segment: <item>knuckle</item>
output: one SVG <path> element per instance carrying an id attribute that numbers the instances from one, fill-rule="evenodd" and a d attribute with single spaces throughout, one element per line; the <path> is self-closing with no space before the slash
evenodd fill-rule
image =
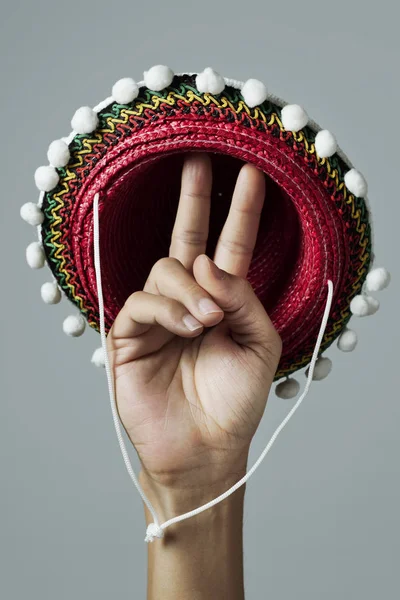
<path id="1" fill-rule="evenodd" d="M 181 264 L 179 260 L 173 257 L 162 257 L 153 265 L 152 272 L 154 274 L 158 274 L 165 271 L 165 270 L 169 270 L 178 264 Z"/>
<path id="2" fill-rule="evenodd" d="M 162 257 L 154 264 L 149 275 L 148 282 L 158 290 L 158 282 L 164 280 L 166 276 L 170 278 L 176 273 L 178 268 L 182 267 L 182 263 L 178 259 L 174 257 Z"/>
<path id="3" fill-rule="evenodd" d="M 203 292 L 201 288 L 194 280 L 193 282 L 186 285 L 184 291 L 185 296 L 190 300 L 201 295 L 202 297 L 204 296 L 208 296 L 208 295 L 204 290 Z"/>
<path id="4" fill-rule="evenodd" d="M 249 293 L 253 292 L 253 289 L 251 285 L 248 280 L 238 276 L 232 275 L 231 276 L 234 280 L 230 297 L 230 301 L 232 305 L 240 307 L 246 303 L 249 295 Z"/>
<path id="5" fill-rule="evenodd" d="M 242 277 L 230 274 L 229 276 L 233 279 L 233 284 L 230 289 L 229 298 L 226 299 L 225 308 L 228 311 L 234 311 L 237 319 L 242 320 L 245 316 L 247 321 L 253 319 L 253 314 L 251 309 L 248 307 L 252 305 L 251 296 L 254 296 L 254 290 L 250 282 Z"/>
<path id="6" fill-rule="evenodd" d="M 241 242 L 237 240 L 230 240 L 226 238 L 221 237 L 220 242 L 221 246 L 228 250 L 231 254 L 246 255 L 252 254 L 254 249 L 251 245 L 246 244 L 245 242 Z"/>
<path id="7" fill-rule="evenodd" d="M 176 321 L 181 318 L 182 313 L 183 309 L 182 305 L 177 301 L 173 299 L 164 297 L 163 300 L 163 310 L 166 318 L 170 321 Z"/>
<path id="8" fill-rule="evenodd" d="M 207 235 L 203 232 L 197 230 L 183 229 L 182 230 L 174 231 L 171 238 L 175 241 L 178 241 L 188 245 L 196 245 L 194 246 L 203 245 L 207 240 Z"/>
<path id="9" fill-rule="evenodd" d="M 201 199 L 209 200 L 210 196 L 210 194 L 199 191 L 187 190 L 184 192 L 184 196 L 188 198 Z"/>
<path id="10" fill-rule="evenodd" d="M 142 290 L 138 290 L 130 295 L 126 300 L 124 304 L 125 307 L 129 309 L 135 306 L 138 301 L 140 301 L 141 297 L 142 297 L 144 292 Z"/>

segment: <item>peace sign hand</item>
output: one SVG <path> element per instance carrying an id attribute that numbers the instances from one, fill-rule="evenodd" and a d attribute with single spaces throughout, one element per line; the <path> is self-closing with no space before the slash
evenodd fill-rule
<path id="1" fill-rule="evenodd" d="M 235 482 L 245 471 L 250 443 L 262 416 L 281 353 L 281 341 L 266 312 L 246 278 L 255 245 L 265 193 L 264 174 L 251 165 L 245 164 L 239 173 L 228 216 L 217 244 L 213 262 L 205 255 L 210 211 L 212 174 L 210 157 L 203 153 L 189 153 L 183 167 L 180 199 L 168 257 L 162 258 L 154 265 L 143 289 L 131 295 L 118 315 L 108 335 L 107 342 L 115 382 L 118 410 L 125 428 L 139 455 L 143 468 L 140 479 L 147 490 L 155 486 L 165 489 L 195 489 L 214 486 L 216 481 Z"/>

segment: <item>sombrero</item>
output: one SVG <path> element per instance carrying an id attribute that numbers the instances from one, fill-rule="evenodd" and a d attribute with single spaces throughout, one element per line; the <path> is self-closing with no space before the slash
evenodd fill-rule
<path id="1" fill-rule="evenodd" d="M 38 238 L 27 247 L 26 255 L 29 266 L 35 269 L 48 265 L 53 277 L 40 290 L 44 303 L 57 304 L 64 294 L 76 308 L 63 324 L 64 332 L 71 336 L 81 336 L 86 324 L 98 331 L 100 320 L 93 247 L 93 201 L 98 193 L 105 319 L 107 332 L 128 296 L 143 287 L 153 264 L 167 254 L 179 196 L 180 176 L 185 152 L 206 151 L 212 159 L 213 175 L 210 228 L 207 252 L 211 257 L 228 211 L 238 171 L 244 162 L 252 163 L 265 173 L 267 191 L 257 241 L 248 278 L 283 340 L 283 352 L 275 378 L 277 395 L 288 398 L 296 396 L 299 386 L 292 374 L 310 364 L 325 306 L 327 280 L 333 283 L 332 305 L 313 374 L 314 379 L 323 379 L 331 369 L 331 360 L 323 354 L 335 340 L 344 353 L 355 349 L 358 335 L 349 325 L 350 318 L 372 315 L 380 305 L 372 294 L 387 287 L 391 277 L 385 267 L 373 267 L 372 232 L 366 180 L 339 148 L 334 135 L 311 121 L 303 107 L 287 103 L 270 94 L 262 82 L 251 78 L 244 83 L 223 77 L 209 67 L 200 73 L 174 74 L 168 66 L 156 65 L 144 73 L 144 81 L 123 78 L 112 87 L 112 95 L 93 109 L 84 105 L 73 114 L 71 135 L 51 142 L 47 155 L 49 163 L 36 169 L 35 179 L 40 195 L 38 203 L 27 202 L 21 209 L 21 218 L 37 228 Z M 94 364 L 104 364 L 101 348 L 92 355 Z"/>

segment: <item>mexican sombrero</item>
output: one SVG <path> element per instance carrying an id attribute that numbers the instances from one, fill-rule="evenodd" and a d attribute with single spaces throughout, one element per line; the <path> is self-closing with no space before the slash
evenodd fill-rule
<path id="1" fill-rule="evenodd" d="M 353 315 L 360 317 L 375 313 L 380 304 L 372 294 L 386 287 L 391 279 L 387 270 L 379 266 L 372 269 L 372 232 L 366 180 L 340 149 L 333 134 L 318 127 L 298 104 L 287 104 L 269 93 L 262 82 L 251 78 L 244 83 L 223 77 L 209 67 L 199 74 L 174 74 L 167 66 L 157 65 L 145 72 L 143 82 L 124 77 L 113 86 L 112 95 L 93 109 L 85 106 L 78 109 L 72 119 L 70 136 L 51 142 L 47 155 L 49 163 L 36 169 L 35 180 L 40 192 L 39 203 L 26 203 L 20 211 L 23 219 L 38 229 L 38 240 L 27 246 L 27 262 L 33 269 L 48 265 L 53 279 L 41 287 L 43 301 L 55 305 L 64 294 L 75 307 L 75 313 L 64 320 L 64 332 L 72 336 L 82 335 L 86 325 L 99 330 L 99 312 L 93 248 L 93 204 L 96 193 L 100 195 L 99 212 L 106 330 L 110 327 L 129 294 L 142 289 L 153 263 L 167 254 L 179 196 L 180 176 L 185 152 L 204 151 L 212 157 L 213 171 L 210 228 L 207 254 L 211 255 L 228 212 L 233 189 L 241 164 L 251 162 L 265 173 L 268 201 L 264 204 L 257 241 L 248 278 L 283 340 L 283 352 L 275 379 L 284 379 L 277 387 L 277 395 L 291 398 L 299 388 L 291 375 L 310 363 L 326 301 L 326 282 L 332 281 L 334 290 L 331 310 L 320 350 L 321 355 L 336 339 L 340 350 L 351 351 L 356 347 L 357 335 L 348 324 Z M 322 379 L 332 368 L 328 356 L 320 356 L 314 371 L 314 379 Z M 101 364 L 101 352 L 94 353 L 93 362 Z"/>

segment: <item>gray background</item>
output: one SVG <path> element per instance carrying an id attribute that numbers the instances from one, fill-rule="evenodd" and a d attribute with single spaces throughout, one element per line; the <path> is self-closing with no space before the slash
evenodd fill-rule
<path id="1" fill-rule="evenodd" d="M 373 317 L 356 321 L 361 343 L 353 354 L 341 354 L 334 346 L 329 352 L 335 367 L 328 381 L 313 385 L 309 397 L 248 486 L 245 519 L 245 565 L 247 598 L 327 600 L 394 598 L 398 594 L 399 542 L 399 420 L 398 375 L 399 221 L 398 172 L 400 107 L 398 11 L 395 1 L 381 0 L 372 6 L 363 0 L 327 2 L 314 1 L 191 2 L 139 3 L 134 1 L 106 2 L 2 1 L 0 24 L 0 48 L 2 137 L 1 154 L 1 391 L 1 552 L 1 597 L 10 600 L 144 598 L 146 560 L 142 506 L 125 470 L 113 430 L 104 374 L 90 365 L 91 351 L 100 344 L 97 334 L 90 330 L 80 339 L 67 338 L 61 331 L 63 318 L 72 311 L 67 300 L 54 307 L 45 306 L 40 299 L 40 285 L 49 278 L 49 270 L 33 271 L 25 265 L 25 248 L 35 233 L 19 219 L 20 204 L 37 198 L 33 171 L 45 161 L 48 142 L 70 132 L 70 119 L 75 109 L 84 104 L 94 105 L 107 96 L 114 81 L 126 75 L 140 80 L 144 69 L 161 62 L 178 72 L 202 70 L 207 65 L 234 79 L 261 78 L 276 95 L 303 105 L 315 120 L 335 133 L 344 151 L 367 177 L 374 214 L 377 262 L 392 270 L 392 287 L 381 294 L 381 310 Z M 252 447 L 251 465 L 292 403 L 271 398 Z"/>

